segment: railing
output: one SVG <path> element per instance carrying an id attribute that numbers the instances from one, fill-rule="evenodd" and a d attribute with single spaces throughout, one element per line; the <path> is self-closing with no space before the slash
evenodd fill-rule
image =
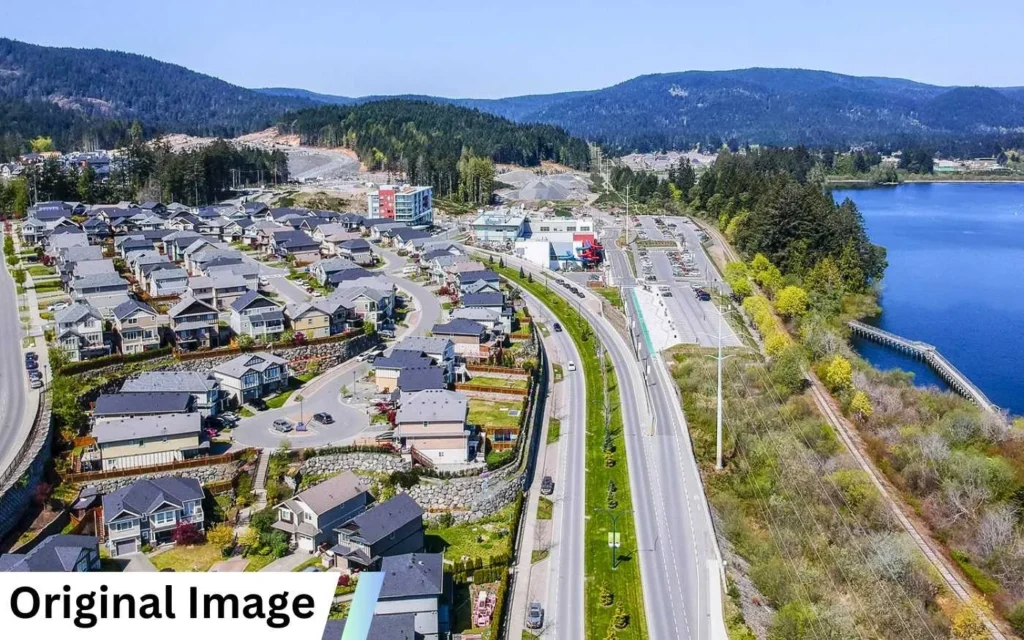
<path id="1" fill-rule="evenodd" d="M 239 460 L 246 456 L 248 449 L 241 449 L 230 453 L 214 456 L 208 456 L 173 462 L 154 465 L 104 471 L 72 473 L 64 475 L 63 480 L 70 483 L 77 483 L 133 476 L 148 473 L 170 471 L 229 463 Z"/>

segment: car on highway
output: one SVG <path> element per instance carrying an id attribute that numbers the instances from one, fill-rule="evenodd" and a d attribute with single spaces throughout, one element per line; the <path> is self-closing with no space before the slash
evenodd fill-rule
<path id="1" fill-rule="evenodd" d="M 557 322 L 553 323 L 553 328 L 555 332 L 562 332 L 562 326 Z"/>
<path id="2" fill-rule="evenodd" d="M 551 495 L 554 490 L 554 483 L 552 477 L 548 475 L 543 477 L 541 484 L 540 493 L 543 495 Z"/>
<path id="3" fill-rule="evenodd" d="M 334 420 L 332 416 L 328 413 L 324 412 L 318 412 L 313 415 L 313 420 L 319 423 L 324 425 L 333 424 Z"/>
<path id="4" fill-rule="evenodd" d="M 543 625 L 544 615 L 544 611 L 539 602 L 531 602 L 529 605 L 526 620 L 526 626 L 530 629 L 540 629 Z"/>
<path id="5" fill-rule="evenodd" d="M 573 361 L 569 361 L 567 365 L 567 370 L 571 372 L 576 371 L 576 365 Z"/>
<path id="6" fill-rule="evenodd" d="M 293 427 L 292 422 L 284 418 L 280 418 L 273 421 L 273 428 L 277 431 L 284 433 L 292 431 Z"/>

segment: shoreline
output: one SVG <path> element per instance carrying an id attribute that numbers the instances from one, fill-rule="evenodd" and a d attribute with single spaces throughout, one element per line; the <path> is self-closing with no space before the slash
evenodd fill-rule
<path id="1" fill-rule="evenodd" d="M 869 180 L 852 179 L 834 180 L 826 180 L 826 185 L 854 185 L 868 187 L 895 187 L 906 184 L 1024 184 L 1024 178 L 1015 178 L 1011 179 L 989 179 L 991 180 L 980 179 L 910 179 L 895 183 L 876 183 Z"/>

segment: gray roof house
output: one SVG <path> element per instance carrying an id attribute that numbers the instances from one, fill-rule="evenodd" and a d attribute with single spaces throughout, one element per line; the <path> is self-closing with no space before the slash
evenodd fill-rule
<path id="1" fill-rule="evenodd" d="M 256 291 L 246 290 L 246 292 L 232 302 L 230 306 L 231 312 L 229 323 L 236 336 L 247 335 L 258 341 L 275 342 L 284 331 L 284 315 L 282 306 Z"/>
<path id="2" fill-rule="evenodd" d="M 337 544 L 329 550 L 335 567 L 345 571 L 352 569 L 365 570 L 376 569 L 384 557 L 422 551 L 424 547 L 423 508 L 406 493 L 400 493 L 390 500 L 376 504 L 345 522 L 334 530 L 337 534 Z"/>
<path id="3" fill-rule="evenodd" d="M 102 503 L 107 548 L 114 557 L 137 551 L 145 544 L 151 544 L 168 540 L 179 522 L 191 522 L 202 528 L 204 519 L 202 505 L 204 494 L 198 479 L 184 477 L 165 477 L 152 479 L 143 479 L 103 496 Z"/>
<path id="4" fill-rule="evenodd" d="M 289 378 L 288 363 L 285 359 L 267 352 L 260 352 L 241 355 L 212 369 L 211 373 L 220 384 L 223 394 L 223 399 L 238 405 L 279 391 L 287 386 Z"/>
<path id="5" fill-rule="evenodd" d="M 365 640 L 422 640 L 423 636 L 416 633 L 415 628 L 415 615 L 411 613 L 407 614 L 400 613 L 396 614 L 373 614 Z M 321 640 L 341 640 L 343 635 L 347 619 L 328 619 Z"/>
<path id="6" fill-rule="evenodd" d="M 379 615 L 413 614 L 415 633 L 426 640 L 436 640 L 447 637 L 449 616 L 446 607 L 451 588 L 446 582 L 442 553 L 411 553 L 401 555 L 384 557 L 380 570 L 385 574 L 375 611 Z"/>
<path id="7" fill-rule="evenodd" d="M 208 348 L 217 344 L 219 337 L 218 312 L 214 307 L 207 303 L 187 295 L 169 310 L 170 326 L 179 349 L 185 349 Z"/>
<path id="8" fill-rule="evenodd" d="M 54 319 L 56 328 L 55 337 L 58 345 L 68 355 L 69 361 L 78 361 L 110 354 L 109 344 L 104 341 L 103 328 L 103 317 L 100 311 L 87 302 L 77 302 L 55 314 Z"/>
<path id="9" fill-rule="evenodd" d="M 176 413 L 186 413 L 192 409 L 193 397 L 187 392 L 174 391 L 176 392 L 125 393 L 107 393 L 99 395 L 94 403 L 93 416 L 97 421 L 106 418 L 115 418 L 133 416 L 149 416 Z"/>
<path id="10" fill-rule="evenodd" d="M 0 572 L 87 572 L 100 570 L 100 560 L 98 538 L 94 536 L 78 535 L 50 535 L 26 553 L 11 553 L 0 555 Z"/>
<path id="11" fill-rule="evenodd" d="M 194 457 L 209 449 L 209 444 L 201 441 L 202 416 L 197 412 L 185 413 L 165 413 L 157 415 L 143 415 L 106 418 L 97 421 L 91 431 L 96 444 L 82 455 L 83 466 L 104 471 L 139 468 L 176 462 Z"/>
<path id="12" fill-rule="evenodd" d="M 128 378 L 121 386 L 120 393 L 187 393 L 191 395 L 195 407 L 202 416 L 216 415 L 220 402 L 220 383 L 212 374 L 186 371 L 146 371 Z"/>
<path id="13" fill-rule="evenodd" d="M 278 519 L 272 527 L 288 534 L 292 543 L 302 550 L 312 552 L 332 540 L 332 529 L 366 509 L 373 500 L 365 480 L 350 471 L 344 472 L 312 487 L 277 505 Z"/>
<path id="14" fill-rule="evenodd" d="M 409 452 L 413 449 L 436 465 L 463 465 L 476 458 L 480 443 L 474 427 L 467 424 L 468 406 L 467 398 L 460 393 L 446 390 L 429 389 L 410 394 L 403 394 L 395 420 L 395 437 L 403 451 Z"/>

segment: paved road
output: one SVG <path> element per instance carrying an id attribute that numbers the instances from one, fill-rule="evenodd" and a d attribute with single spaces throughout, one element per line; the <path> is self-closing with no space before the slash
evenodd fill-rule
<path id="1" fill-rule="evenodd" d="M 15 285 L 5 264 L 0 277 L 0 343 L 3 347 L 0 351 L 0 473 L 4 472 L 13 461 L 30 430 L 32 417 L 26 414 L 30 398 L 23 358 L 21 326 Z M 38 353 L 45 351 L 45 347 L 33 349 Z M 32 391 L 32 396 L 37 396 L 39 392 Z"/>
<path id="2" fill-rule="evenodd" d="M 603 317 L 582 304 L 581 311 L 592 325 L 614 364 L 620 387 L 634 513 L 649 636 L 656 639 L 711 638 L 709 598 L 721 587 L 708 578 L 718 574 L 712 528 L 704 501 L 703 488 L 689 444 L 685 422 L 675 390 L 657 357 L 645 361 L 644 366 L 651 365 L 649 379 L 645 378 L 631 348 Z M 725 632 L 718 607 L 715 619 L 718 636 Z M 536 267 L 506 257 L 507 262 L 522 264 L 528 271 L 541 272 Z M 570 294 L 553 285 L 553 290 L 572 298 Z"/>
<path id="3" fill-rule="evenodd" d="M 584 602 L 585 445 L 586 387 L 582 369 L 570 373 L 564 366 L 569 362 L 581 363 L 581 359 L 574 343 L 565 332 L 552 332 L 545 340 L 552 361 L 562 364 L 565 377 L 559 390 L 562 402 L 552 407 L 552 415 L 560 419 L 559 453 L 558 470 L 554 478 L 556 483 L 553 498 L 553 537 L 548 565 L 553 572 L 547 580 L 548 592 L 546 605 L 547 621 L 542 636 L 551 638 L 582 639 L 585 633 Z M 554 316 L 534 297 L 524 292 L 523 297 L 537 318 L 551 327 L 555 321 Z"/>
<path id="4" fill-rule="evenodd" d="M 253 417 L 241 420 L 233 435 L 234 440 L 243 445 L 267 448 L 277 447 L 285 436 L 293 446 L 306 447 L 345 443 L 358 437 L 370 426 L 366 403 L 341 395 L 341 389 L 352 390 L 357 380 L 363 378 L 371 370 L 368 364 L 350 360 L 328 371 L 294 394 L 281 408 L 260 412 Z M 408 293 L 415 301 L 415 309 L 407 319 L 408 327 L 401 327 L 397 333 L 399 338 L 428 330 L 439 320 L 441 313 L 440 302 L 428 289 L 406 279 L 382 273 L 380 275 Z M 335 422 L 331 425 L 313 424 L 307 432 L 293 431 L 286 436 L 272 428 L 273 420 L 284 417 L 295 423 L 306 421 L 316 412 L 330 413 Z M 309 297 L 304 290 L 280 275 L 274 274 L 270 276 L 271 286 L 285 298 L 292 300 L 302 300 Z M 406 260 L 390 252 L 381 252 L 388 260 L 388 270 L 399 270 L 406 264 Z M 300 394 L 304 400 L 300 403 L 295 400 Z"/>

